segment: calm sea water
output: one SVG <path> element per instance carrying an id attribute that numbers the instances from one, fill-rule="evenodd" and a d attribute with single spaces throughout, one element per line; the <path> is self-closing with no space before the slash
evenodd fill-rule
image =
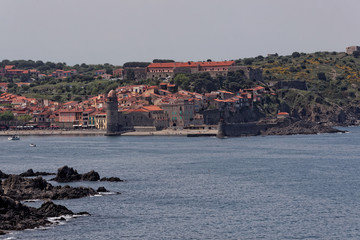
<path id="1" fill-rule="evenodd" d="M 44 229 L 15 232 L 0 239 L 158 239 L 360 239 L 360 127 L 348 128 L 349 134 L 332 134 L 231 138 L 222 140 L 214 138 L 156 137 L 22 137 L 20 141 L 8 141 L 6 137 L 0 138 L 0 169 L 7 173 L 21 173 L 32 167 L 35 171 L 56 172 L 57 168 L 66 165 L 73 167 L 81 173 L 94 169 L 99 172 L 101 177 L 117 176 L 128 181 L 123 183 L 85 182 L 71 184 L 75 186 L 89 186 L 94 188 L 105 186 L 108 190 L 121 192 L 122 194 L 62 201 L 55 202 L 64 205 L 75 212 L 88 211 L 92 216 L 71 219 L 64 224 Z M 36 148 L 29 147 L 29 143 L 36 143 Z"/>

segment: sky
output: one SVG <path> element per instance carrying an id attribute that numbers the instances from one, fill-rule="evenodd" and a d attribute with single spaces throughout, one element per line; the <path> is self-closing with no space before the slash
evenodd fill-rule
<path id="1" fill-rule="evenodd" d="M 65 62 L 69 65 L 80 64 L 102 64 L 107 63 L 118 65 L 131 61 L 151 61 L 155 59 L 172 59 L 176 61 L 201 61 L 209 59 L 215 61 L 230 60 L 274 53 L 281 55 L 289 55 L 296 51 L 308 53 L 319 51 L 331 51 L 344 52 L 347 46 L 360 45 L 360 18 L 359 14 L 360 0 L 210 0 L 31 0 L 1 0 L 0 11 L 0 60 L 7 59 L 11 60 L 26 59 L 59 62 Z"/>

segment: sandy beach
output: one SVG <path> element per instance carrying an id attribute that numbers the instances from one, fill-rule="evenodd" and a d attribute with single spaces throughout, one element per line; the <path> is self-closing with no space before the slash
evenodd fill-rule
<path id="1" fill-rule="evenodd" d="M 32 135 L 36 136 L 47 135 L 63 135 L 94 136 L 102 136 L 107 132 L 103 130 L 9 130 L 7 131 L 0 131 L 0 136 L 11 136 L 15 135 L 22 136 L 28 136 Z M 168 129 L 160 131 L 141 131 L 127 132 L 120 135 L 123 136 L 186 136 L 189 134 L 194 134 L 207 135 L 216 134 L 218 130 L 187 130 L 189 129 L 177 130 Z"/>

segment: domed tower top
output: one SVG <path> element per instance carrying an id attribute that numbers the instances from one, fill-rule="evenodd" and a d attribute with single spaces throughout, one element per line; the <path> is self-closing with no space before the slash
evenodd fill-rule
<path id="1" fill-rule="evenodd" d="M 117 96 L 116 97 L 116 92 L 113 90 L 112 90 L 108 93 L 107 97 L 110 98 L 116 98 Z"/>

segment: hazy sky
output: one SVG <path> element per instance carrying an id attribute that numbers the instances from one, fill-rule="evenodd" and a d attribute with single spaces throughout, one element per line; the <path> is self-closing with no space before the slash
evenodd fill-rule
<path id="1" fill-rule="evenodd" d="M 278 53 L 282 55 L 288 55 L 295 51 L 308 53 L 318 51 L 345 51 L 345 47 L 351 45 L 360 45 L 360 0 L 182 0 L 178 1 L 172 0 L 0 0 L 0 59 L 27 59 L 62 62 L 72 65 L 78 63 L 108 63 L 120 65 L 128 61 L 151 61 L 156 58 L 173 59 L 177 61 L 200 60 L 228 60 L 261 55 L 265 56 L 269 53 Z"/>

